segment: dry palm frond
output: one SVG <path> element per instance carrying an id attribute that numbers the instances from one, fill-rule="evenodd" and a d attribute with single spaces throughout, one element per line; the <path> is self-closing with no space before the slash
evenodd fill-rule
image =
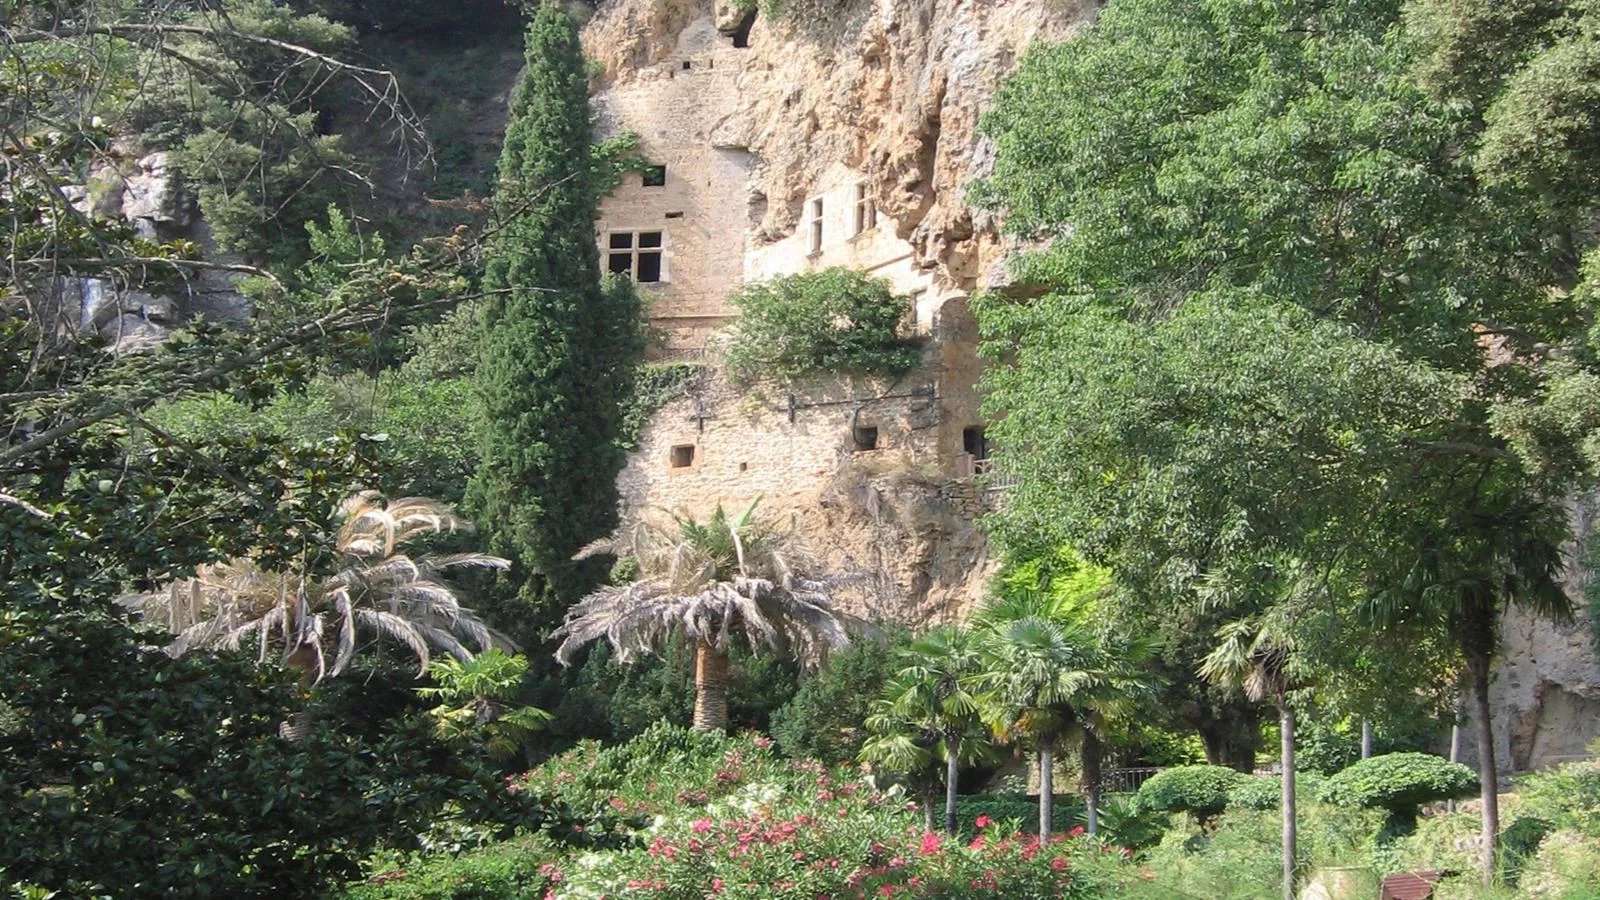
<path id="1" fill-rule="evenodd" d="M 742 514 L 730 518 L 721 507 L 704 523 L 687 516 L 670 515 L 667 522 L 645 518 L 609 539 L 584 547 L 578 558 L 609 552 L 636 560 L 640 577 L 629 585 L 601 587 L 575 604 L 554 636 L 563 639 L 555 655 L 568 665 L 580 647 L 604 637 L 623 661 L 653 650 L 675 632 L 725 651 L 733 631 L 742 632 L 753 648 L 775 649 L 808 661 L 849 642 L 848 618 L 834 608 L 833 595 L 838 587 L 861 582 L 858 578 L 807 574 L 816 566 L 791 530 L 779 531 L 756 519 L 754 502 Z"/>
<path id="2" fill-rule="evenodd" d="M 254 640 L 263 663 L 270 647 L 278 647 L 284 659 L 307 668 L 315 681 L 345 672 L 357 649 L 357 635 L 363 632 L 402 643 L 416 656 L 424 672 L 434 649 L 461 658 L 495 646 L 512 647 L 509 641 L 486 626 L 462 601 L 456 589 L 442 579 L 446 571 L 461 568 L 507 569 L 510 561 L 479 552 L 412 556 L 400 551 L 407 544 L 426 535 L 471 530 L 471 525 L 446 504 L 424 498 L 404 498 L 386 503 L 376 492 L 363 492 L 348 499 L 340 508 L 344 519 L 336 540 L 345 565 L 321 580 L 300 573 L 264 571 L 253 560 L 241 559 L 199 568 L 194 578 L 177 581 L 156 592 L 126 596 L 121 604 L 176 636 L 166 649 L 174 656 L 201 647 L 235 650 Z"/>

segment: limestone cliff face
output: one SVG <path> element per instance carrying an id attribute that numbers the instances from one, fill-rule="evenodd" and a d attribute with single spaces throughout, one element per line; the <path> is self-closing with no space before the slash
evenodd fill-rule
<path id="1" fill-rule="evenodd" d="M 1027 45 L 1035 39 L 1061 39 L 1092 18 L 1099 5 L 1088 0 L 849 0 L 824 21 L 757 16 L 749 32 L 737 82 L 738 103 L 710 129 L 709 141 L 718 148 L 746 150 L 758 159 L 751 190 L 764 202 L 752 237 L 758 242 L 790 234 L 803 217 L 803 204 L 828 168 L 839 165 L 866 174 L 879 209 L 894 220 L 899 237 L 910 241 L 920 261 L 943 285 L 968 290 L 980 285 L 1003 254 L 992 220 L 965 207 L 965 184 L 983 172 L 991 155 L 976 132 L 979 115 Z M 742 22 L 727 0 L 614 0 L 602 5 L 584 31 L 586 52 L 602 66 L 597 85 L 603 91 L 658 74 L 654 67 L 685 52 L 688 42 L 703 40 L 709 25 L 722 31 L 725 44 Z"/>

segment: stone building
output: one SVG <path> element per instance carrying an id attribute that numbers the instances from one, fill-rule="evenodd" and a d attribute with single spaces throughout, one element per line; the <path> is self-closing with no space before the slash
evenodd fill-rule
<path id="1" fill-rule="evenodd" d="M 720 0 L 622 0 L 603 6 L 585 29 L 586 48 L 600 66 L 593 100 L 601 136 L 632 132 L 649 168 L 629 175 L 602 204 L 595 230 L 604 265 L 637 281 L 663 342 L 654 358 L 704 360 L 706 373 L 653 417 L 620 479 L 625 517 L 656 507 L 705 516 L 719 503 L 738 507 L 760 497 L 768 510 L 792 516 L 812 546 L 839 567 L 876 573 L 879 614 L 913 624 L 959 615 L 976 601 L 992 568 L 977 518 L 996 495 L 974 479 L 989 457 L 977 397 L 976 329 L 967 302 L 986 271 L 1003 270 L 1004 247 L 992 222 L 976 224 L 962 192 L 987 159 L 975 128 L 979 111 L 1028 41 L 1041 34 L 1059 36 L 1086 19 L 1093 7 L 1025 0 L 955 4 L 908 0 L 846 3 L 833 22 L 765 22 Z M 904 303 L 904 330 L 922 343 L 922 365 L 899 380 L 822 376 L 803 384 L 734 389 L 717 368 L 718 334 L 736 314 L 727 296 L 743 283 L 840 266 L 883 279 Z"/>

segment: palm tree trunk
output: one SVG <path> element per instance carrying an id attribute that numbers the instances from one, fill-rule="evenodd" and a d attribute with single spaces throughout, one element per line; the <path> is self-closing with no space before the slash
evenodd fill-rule
<path id="1" fill-rule="evenodd" d="M 935 782 L 930 779 L 923 789 L 923 812 L 925 833 L 932 833 L 935 828 L 934 802 L 936 797 Z"/>
<path id="2" fill-rule="evenodd" d="M 1498 791 L 1489 694 L 1490 653 L 1475 650 L 1467 654 L 1467 665 L 1472 683 L 1473 700 L 1475 708 L 1475 735 L 1478 747 L 1478 765 L 1481 788 L 1481 811 L 1482 881 L 1485 887 L 1491 887 L 1495 877 L 1498 825 Z"/>
<path id="3" fill-rule="evenodd" d="M 1275 696 L 1279 715 L 1281 743 L 1280 747 L 1282 775 L 1281 802 L 1282 828 L 1282 859 L 1283 894 L 1286 900 L 1295 900 L 1296 892 L 1297 858 L 1296 798 L 1295 771 L 1295 721 L 1293 712 L 1287 703 L 1285 691 L 1280 688 Z"/>
<path id="4" fill-rule="evenodd" d="M 1453 716 L 1450 734 L 1449 753 L 1448 760 L 1453 763 L 1460 762 L 1461 738 L 1460 722 L 1463 711 L 1463 704 L 1459 692 L 1453 703 Z M 1456 801 L 1453 799 L 1446 802 L 1446 811 L 1453 814 L 1456 810 Z"/>
<path id="5" fill-rule="evenodd" d="M 1362 760 L 1368 759 L 1372 756 L 1373 734 L 1370 719 L 1363 717 L 1361 721 L 1361 734 L 1360 757 Z"/>
<path id="6" fill-rule="evenodd" d="M 707 642 L 702 641 L 697 645 L 695 663 L 695 675 L 696 693 L 692 727 L 696 730 L 722 732 L 726 730 L 728 715 L 727 697 L 728 677 L 728 658 L 725 651 L 719 650 Z"/>
<path id="7" fill-rule="evenodd" d="M 957 812 L 956 808 L 959 767 L 959 737 L 946 737 L 945 741 L 947 753 L 945 831 L 952 836 L 957 833 Z"/>
<path id="8" fill-rule="evenodd" d="M 1100 798 L 1101 768 L 1103 749 L 1098 737 L 1092 731 L 1085 729 L 1082 745 L 1082 791 L 1085 799 L 1086 811 L 1086 830 L 1089 835 L 1094 836 L 1098 834 L 1098 803 Z"/>
<path id="9" fill-rule="evenodd" d="M 1050 837 L 1053 818 L 1053 797 L 1054 793 L 1053 776 L 1053 756 L 1048 742 L 1041 742 L 1037 755 L 1037 762 L 1039 769 L 1039 821 L 1038 832 L 1041 842 L 1046 840 Z"/>

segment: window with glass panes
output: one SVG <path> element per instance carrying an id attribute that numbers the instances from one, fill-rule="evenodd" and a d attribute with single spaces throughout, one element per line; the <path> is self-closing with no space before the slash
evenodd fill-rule
<path id="1" fill-rule="evenodd" d="M 663 280 L 663 233 L 659 231 L 640 231 L 636 232 L 610 232 L 608 236 L 607 267 L 609 271 L 626 275 L 638 283 L 655 283 Z"/>

